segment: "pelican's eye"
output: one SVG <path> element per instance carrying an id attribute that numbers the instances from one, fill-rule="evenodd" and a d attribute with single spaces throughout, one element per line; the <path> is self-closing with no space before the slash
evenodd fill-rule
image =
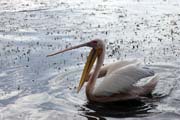
<path id="1" fill-rule="evenodd" d="M 93 46 L 94 45 L 97 45 L 97 41 L 92 41 Z"/>
<path id="2" fill-rule="evenodd" d="M 99 43 L 95 40 L 94 40 L 90 42 L 89 45 L 91 47 L 96 48 L 98 44 Z"/>

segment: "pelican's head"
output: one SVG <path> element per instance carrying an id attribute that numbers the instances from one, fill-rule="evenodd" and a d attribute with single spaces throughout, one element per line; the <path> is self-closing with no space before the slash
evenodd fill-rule
<path id="1" fill-rule="evenodd" d="M 102 49 L 104 46 L 104 42 L 103 41 L 99 39 L 94 39 L 96 40 L 93 40 L 89 42 L 86 43 L 88 47 L 92 47 L 94 49 Z"/>
<path id="2" fill-rule="evenodd" d="M 49 54 L 48 57 L 51 56 L 57 55 L 57 54 L 65 52 L 73 49 L 77 49 L 78 48 L 88 46 L 86 47 L 90 47 L 93 49 L 90 52 L 89 56 L 88 56 L 86 64 L 85 64 L 83 72 L 81 78 L 78 88 L 77 92 L 79 92 L 83 85 L 86 80 L 87 79 L 90 72 L 94 63 L 95 63 L 96 58 L 101 54 L 104 47 L 104 43 L 103 41 L 99 39 L 94 39 L 96 40 L 93 40 L 89 42 L 75 46 L 62 50 L 52 54 Z"/>

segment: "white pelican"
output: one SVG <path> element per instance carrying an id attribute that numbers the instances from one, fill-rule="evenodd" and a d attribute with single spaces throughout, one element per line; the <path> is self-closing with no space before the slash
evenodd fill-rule
<path id="1" fill-rule="evenodd" d="M 149 94 L 151 94 L 155 87 L 157 83 L 157 78 L 152 70 L 146 67 L 144 67 L 140 65 L 135 61 L 119 61 L 108 65 L 102 66 L 103 64 L 105 53 L 105 45 L 103 41 L 99 39 L 95 39 L 95 40 L 69 48 L 60 51 L 49 55 L 47 56 L 52 56 L 70 50 L 82 47 L 84 46 L 91 47 L 92 49 L 87 59 L 81 78 L 78 88 L 78 92 L 79 92 L 83 85 L 85 81 L 88 81 L 86 88 L 86 95 L 88 100 L 92 102 L 107 102 L 122 101 L 136 99 L 144 98 L 145 97 Z M 141 79 L 149 76 L 153 76 L 150 81 L 146 84 L 142 86 L 136 86 L 137 81 Z M 96 79 L 101 77 L 105 78 L 99 83 L 101 84 L 96 85 Z M 96 60 L 97 58 L 97 61 L 94 70 L 91 72 L 92 67 Z"/>

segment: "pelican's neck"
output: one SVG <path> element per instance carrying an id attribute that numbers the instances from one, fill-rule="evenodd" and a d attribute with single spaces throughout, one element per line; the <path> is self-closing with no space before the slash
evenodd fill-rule
<path id="1" fill-rule="evenodd" d="M 92 75 L 91 74 L 89 81 L 88 79 L 88 83 L 86 87 L 86 93 L 88 100 L 94 100 L 95 98 L 95 96 L 93 94 L 94 87 L 96 82 L 96 80 L 99 74 L 101 66 L 103 65 L 105 53 L 105 47 L 103 43 L 102 47 L 102 51 L 100 55 L 98 56 L 95 68 Z"/>

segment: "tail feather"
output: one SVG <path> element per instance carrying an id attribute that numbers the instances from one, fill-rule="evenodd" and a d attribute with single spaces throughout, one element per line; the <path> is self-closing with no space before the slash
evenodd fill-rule
<path id="1" fill-rule="evenodd" d="M 148 83 L 143 86 L 142 85 L 142 90 L 143 90 L 141 94 L 139 95 L 144 96 L 151 94 L 155 88 L 158 82 L 159 77 L 157 76 L 159 75 L 155 75 L 155 76 L 151 78 L 151 79 Z"/>

